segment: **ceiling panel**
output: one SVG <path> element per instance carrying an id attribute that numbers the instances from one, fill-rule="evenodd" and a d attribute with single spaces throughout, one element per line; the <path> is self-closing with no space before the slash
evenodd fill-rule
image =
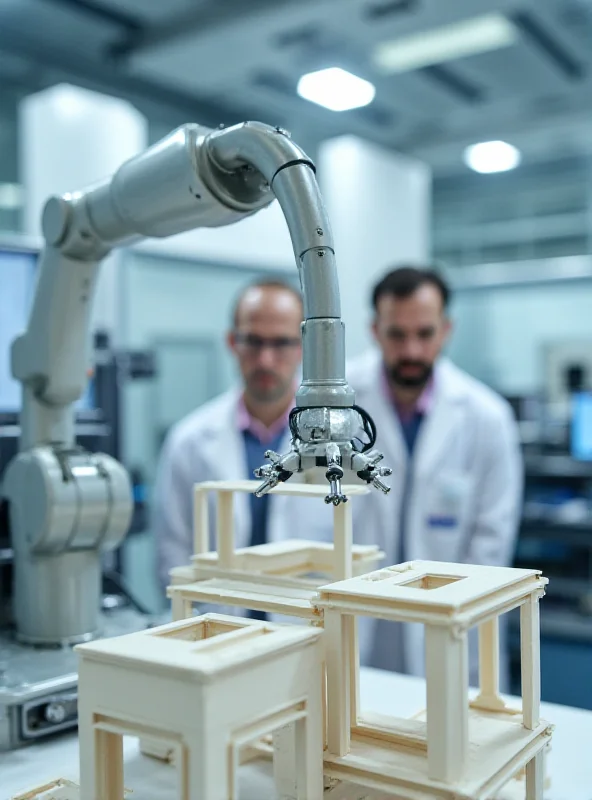
<path id="1" fill-rule="evenodd" d="M 464 106 L 466 102 L 449 89 L 443 87 L 425 74 L 414 72 L 397 74 L 386 80 L 381 81 L 381 85 L 390 102 L 403 113 L 411 117 L 422 116 L 437 117 L 453 112 L 460 106 Z"/>
<path id="2" fill-rule="evenodd" d="M 135 17 L 140 20 L 152 23 L 157 23 L 195 7 L 199 2 L 199 0 L 94 0 L 95 4 L 103 7 L 108 10 L 125 13 Z"/>
<path id="3" fill-rule="evenodd" d="M 86 54 L 93 53 L 99 55 L 120 29 L 115 24 L 83 14 L 73 13 L 67 7 L 47 1 L 42 3 L 37 0 L 19 0 L 18 5 L 13 3 L 7 4 L 0 3 L 0 27 L 7 31 L 11 29 L 24 29 L 28 37 L 59 47 L 64 48 L 73 53 L 81 52 Z"/>
<path id="4" fill-rule="evenodd" d="M 561 92 L 572 84 L 572 80 L 555 66 L 547 57 L 527 41 L 522 40 L 517 45 L 486 53 L 458 60 L 454 65 L 455 70 L 464 77 L 475 80 L 485 86 L 489 100 L 494 101 L 504 97 L 533 97 L 542 90 L 546 93 Z"/>
<path id="5" fill-rule="evenodd" d="M 81 82 L 100 78 L 100 90 L 151 98 L 169 108 L 176 106 L 184 117 L 210 104 L 215 119 L 250 112 L 318 138 L 349 132 L 383 144 L 399 147 L 441 165 L 448 159 L 458 169 L 463 143 L 490 132 L 500 138 L 509 138 L 517 131 L 525 148 L 539 156 L 545 149 L 592 148 L 592 132 L 580 120 L 570 128 L 570 121 L 587 113 L 592 121 L 592 49 L 584 33 L 588 19 L 592 34 L 592 0 L 399 0 L 376 0 L 93 0 L 55 0 L 0 0 L 0 43 L 5 42 L 6 55 L 0 51 L 0 83 L 42 73 L 48 84 L 54 75 L 76 82 L 77 66 Z M 530 16 L 566 55 L 581 65 L 581 75 L 570 75 L 535 35 L 524 29 L 516 46 L 446 63 L 441 67 L 387 76 L 377 73 L 372 65 L 372 49 L 382 40 L 426 30 L 492 11 Z M 365 109 L 337 114 L 301 100 L 294 91 L 299 76 L 305 71 L 328 65 L 340 65 L 376 83 L 376 100 Z M 109 58 L 113 45 L 122 45 L 117 59 Z M 111 20 L 97 13 L 96 8 L 114 12 Z M 539 135 L 541 128 L 560 131 L 556 134 Z M 380 13 L 387 5 L 394 13 Z"/>

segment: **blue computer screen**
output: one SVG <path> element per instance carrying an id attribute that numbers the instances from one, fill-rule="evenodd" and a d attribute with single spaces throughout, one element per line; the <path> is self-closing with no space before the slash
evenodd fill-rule
<path id="1" fill-rule="evenodd" d="M 21 406 L 21 387 L 19 382 L 13 379 L 10 367 L 10 355 L 11 343 L 17 336 L 25 331 L 34 294 L 36 276 L 37 254 L 31 251 L 0 248 L 0 412 L 18 412 Z M 77 409 L 86 409 L 94 407 L 91 382 L 76 405 Z"/>
<path id="2" fill-rule="evenodd" d="M 592 461 L 592 393 L 588 392 L 573 394 L 572 401 L 571 442 L 571 454 L 574 459 L 585 461 Z"/>
<path id="3" fill-rule="evenodd" d="M 0 411 L 17 411 L 21 404 L 21 388 L 19 383 L 12 378 L 10 367 L 10 349 L 13 339 L 25 330 L 34 290 L 36 261 L 37 257 L 35 253 L 24 251 L 0 249 Z"/>

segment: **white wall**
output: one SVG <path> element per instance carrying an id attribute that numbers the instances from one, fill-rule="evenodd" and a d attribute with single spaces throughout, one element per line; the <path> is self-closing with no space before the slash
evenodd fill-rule
<path id="1" fill-rule="evenodd" d="M 342 304 L 342 317 L 346 326 L 347 357 L 356 356 L 369 345 L 370 303 L 371 289 L 387 269 L 403 262 L 423 264 L 430 258 L 430 170 L 421 162 L 395 153 L 352 136 L 343 136 L 320 144 L 318 160 L 319 179 L 334 235 Z"/>
<path id="2" fill-rule="evenodd" d="M 538 391 L 544 386 L 544 347 L 549 344 L 568 341 L 589 340 L 592 349 L 592 279 L 583 279 L 535 285 L 459 291 L 451 309 L 455 328 L 448 352 L 457 364 L 475 376 L 507 394 L 526 394 Z"/>
<path id="3" fill-rule="evenodd" d="M 50 196 L 80 190 L 112 174 L 123 163 L 146 148 L 147 142 L 147 123 L 144 117 L 128 102 L 65 84 L 23 98 L 19 107 L 20 170 L 24 191 L 23 221 L 25 233 L 35 236 L 41 235 L 41 214 L 46 201 Z M 105 260 L 100 269 L 92 315 L 92 328 L 101 327 L 107 330 L 117 339 L 116 315 L 115 308 L 119 291 L 118 282 L 117 259 L 112 256 Z"/>

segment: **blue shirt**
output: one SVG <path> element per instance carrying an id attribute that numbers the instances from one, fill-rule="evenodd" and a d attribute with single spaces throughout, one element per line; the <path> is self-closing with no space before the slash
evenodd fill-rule
<path id="1" fill-rule="evenodd" d="M 269 441 L 263 442 L 247 428 L 243 433 L 249 479 L 253 478 L 254 470 L 266 463 L 265 454 L 267 450 L 278 450 L 285 435 L 285 429 L 280 431 Z M 267 542 L 267 534 L 269 503 L 269 495 L 265 494 L 259 499 L 252 492 L 250 496 L 251 530 L 249 546 L 261 545 Z M 267 618 L 265 612 L 251 610 L 248 614 L 250 618 L 263 620 Z"/>
<path id="2" fill-rule="evenodd" d="M 243 431 L 243 437 L 246 455 L 248 476 L 251 480 L 256 468 L 268 463 L 264 455 L 267 450 L 278 450 L 285 435 L 285 429 L 278 432 L 272 440 L 263 442 L 248 429 Z M 263 544 L 267 542 L 268 505 L 269 495 L 258 498 L 251 494 L 250 499 L 251 521 L 251 533 L 249 546 Z"/>

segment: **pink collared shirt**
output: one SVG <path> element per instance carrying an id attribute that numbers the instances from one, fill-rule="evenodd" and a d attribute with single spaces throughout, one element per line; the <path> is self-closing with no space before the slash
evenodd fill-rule
<path id="1" fill-rule="evenodd" d="M 433 374 L 416 401 L 411 407 L 407 406 L 401 406 L 394 398 L 383 366 L 381 370 L 381 388 L 385 396 L 391 405 L 394 405 L 402 424 L 409 423 L 416 414 L 426 415 L 430 413 L 434 403 L 435 383 Z"/>
<path id="2" fill-rule="evenodd" d="M 259 420 L 255 419 L 249 412 L 245 404 L 242 393 L 238 400 L 237 407 L 236 421 L 238 430 L 242 432 L 248 431 L 263 444 L 273 441 L 280 432 L 288 427 L 289 414 L 291 409 L 289 409 L 277 420 L 268 427 Z"/>

